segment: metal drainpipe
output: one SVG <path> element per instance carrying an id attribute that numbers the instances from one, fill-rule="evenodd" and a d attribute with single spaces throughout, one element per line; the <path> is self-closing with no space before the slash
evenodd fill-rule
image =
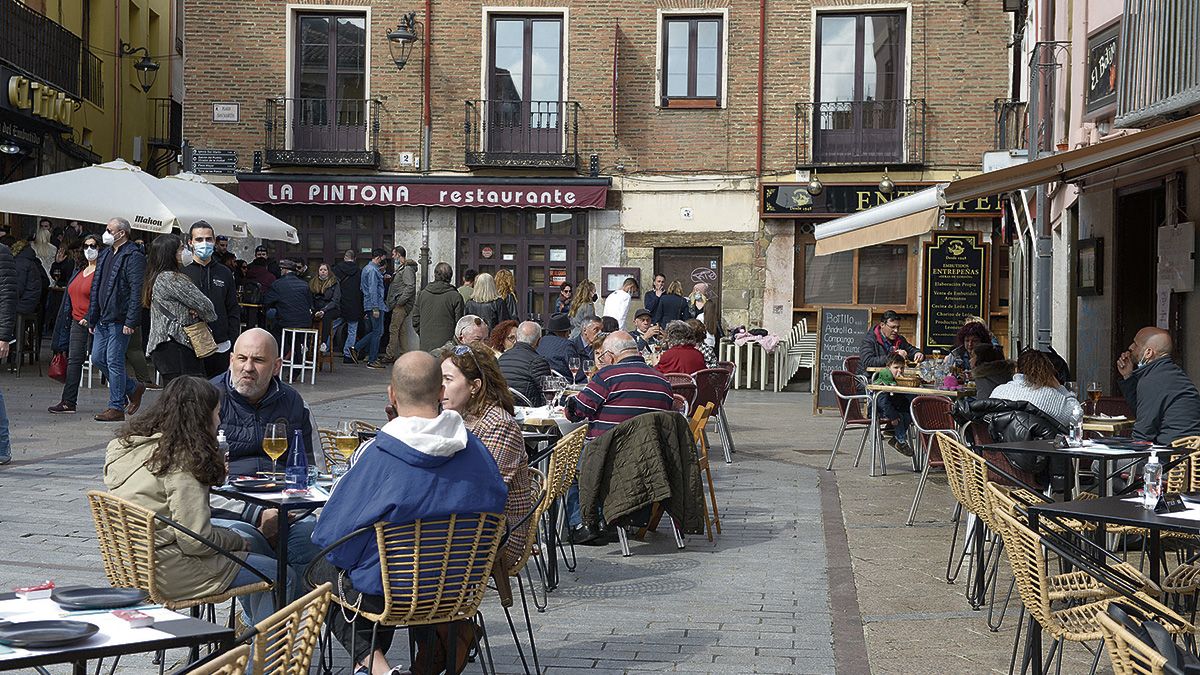
<path id="1" fill-rule="evenodd" d="M 1032 309 L 1033 337 L 1037 349 L 1047 350 L 1052 344 L 1053 311 L 1053 250 L 1050 200 L 1046 184 L 1037 185 L 1038 223 L 1033 249 Z M 1040 6 L 1040 21 L 1039 30 L 1041 46 L 1036 49 L 1035 60 L 1040 67 L 1037 85 L 1038 106 L 1037 110 L 1041 123 L 1041 133 L 1030 135 L 1030 161 L 1037 159 L 1044 149 L 1047 139 L 1053 139 L 1054 113 L 1053 107 L 1054 95 L 1053 61 L 1056 52 L 1053 46 L 1055 13 L 1053 0 L 1042 0 Z M 1046 63 L 1047 54 L 1051 61 Z"/>
<path id="2" fill-rule="evenodd" d="M 425 33 L 423 43 L 422 76 L 423 110 L 423 126 L 420 169 L 425 175 L 430 172 L 431 140 L 430 79 L 430 62 L 432 27 L 432 0 L 425 0 Z M 422 210 L 422 239 L 419 260 L 422 288 L 429 283 L 431 258 L 429 245 L 430 239 L 430 207 L 424 206 Z"/>

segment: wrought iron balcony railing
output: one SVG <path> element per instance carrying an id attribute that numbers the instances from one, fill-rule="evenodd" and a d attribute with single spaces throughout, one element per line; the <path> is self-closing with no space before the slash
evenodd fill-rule
<path id="1" fill-rule="evenodd" d="M 61 25 L 16 0 L 0 0 L 0 60 L 10 64 L 19 70 L 29 73 L 75 98 L 80 97 L 80 77 L 82 40 Z"/>
<path id="2" fill-rule="evenodd" d="M 150 102 L 152 106 L 152 131 L 149 137 L 149 145 L 172 149 L 178 152 L 182 147 L 183 134 L 182 127 L 182 104 L 169 98 L 151 98 Z"/>
<path id="3" fill-rule="evenodd" d="M 578 168 L 578 120 L 580 103 L 573 101 L 467 100 L 465 104 L 464 137 L 465 145 L 465 162 L 466 166 Z"/>
<path id="4" fill-rule="evenodd" d="M 820 102 L 799 102 L 795 106 L 796 167 L 844 165 L 923 165 L 925 160 L 926 99 L 898 99 L 890 100 Z"/>
<path id="5" fill-rule="evenodd" d="M 1195 0 L 1125 0 L 1121 43 L 1118 64 L 1116 125 L 1120 127 L 1142 127 L 1156 119 L 1170 119 L 1200 107 L 1200 45 L 1195 37 L 1200 33 L 1200 7 Z"/>
<path id="6" fill-rule="evenodd" d="M 266 101 L 266 134 L 264 147 L 266 163 L 276 166 L 320 166 L 379 167 L 378 141 L 380 101 L 376 99 L 273 98 Z"/>
<path id="7" fill-rule="evenodd" d="M 83 49 L 80 73 L 80 88 L 82 98 L 102 108 L 104 104 L 103 89 L 103 61 L 88 49 Z"/>
<path id="8" fill-rule="evenodd" d="M 995 128 L 993 150 L 1004 150 L 1023 149 L 1028 147 L 1028 129 L 1027 102 L 999 98 L 994 100 Z"/>

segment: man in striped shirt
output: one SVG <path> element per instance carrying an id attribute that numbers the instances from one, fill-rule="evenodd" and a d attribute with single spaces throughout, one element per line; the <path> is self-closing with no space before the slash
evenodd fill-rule
<path id="1" fill-rule="evenodd" d="M 564 412 L 567 418 L 573 421 L 588 420 L 587 442 L 591 441 L 624 421 L 644 413 L 673 410 L 672 386 L 652 367 L 646 363 L 639 352 L 635 338 L 627 331 L 615 331 L 606 338 L 596 358 L 601 367 L 579 394 L 569 400 Z M 578 544 L 600 545 L 606 542 L 608 531 L 595 531 L 582 524 L 582 520 L 577 485 L 572 485 L 566 496 L 566 513 L 572 541 Z"/>
<path id="2" fill-rule="evenodd" d="M 624 331 L 615 331 L 606 338 L 597 357 L 600 369 L 578 395 L 570 399 L 565 409 L 566 417 L 573 421 L 589 420 L 587 439 L 592 440 L 624 421 L 643 413 L 673 410 L 672 386 L 652 367 L 645 362 L 632 335 Z"/>

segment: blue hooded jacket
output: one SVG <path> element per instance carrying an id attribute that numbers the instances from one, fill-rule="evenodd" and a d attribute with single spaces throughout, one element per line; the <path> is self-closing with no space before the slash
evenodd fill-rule
<path id="1" fill-rule="evenodd" d="M 125 243 L 116 252 L 110 247 L 100 253 L 92 282 L 91 301 L 87 318 L 89 326 L 94 327 L 102 323 L 112 323 L 134 328 L 140 325 L 141 317 L 141 297 L 147 257 L 132 243 Z"/>
<path id="2" fill-rule="evenodd" d="M 448 410 L 435 419 L 397 418 L 384 427 L 375 438 L 358 450 L 351 468 L 340 480 L 320 515 L 311 540 L 322 549 L 357 529 L 379 523 L 407 524 L 416 520 L 441 518 L 455 514 L 504 513 L 508 489 L 490 452 L 477 437 L 469 433 L 457 413 Z M 337 568 L 348 571 L 353 587 L 361 593 L 382 596 L 383 592 L 377 544 L 374 533 L 368 532 L 341 545 L 327 555 L 328 561 Z M 392 435 L 403 435 L 409 442 Z"/>

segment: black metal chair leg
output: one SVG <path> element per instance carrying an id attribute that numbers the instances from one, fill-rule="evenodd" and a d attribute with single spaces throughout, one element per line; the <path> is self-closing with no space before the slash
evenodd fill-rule
<path id="1" fill-rule="evenodd" d="M 496 672 L 490 647 L 490 641 L 483 614 L 482 612 L 477 612 L 476 616 L 479 630 L 477 634 L 482 636 L 482 642 L 487 664 L 485 672 L 495 673 Z M 482 667 L 484 659 L 481 659 L 480 662 Z M 477 644 L 481 638 L 477 637 Z"/>
<path id="2" fill-rule="evenodd" d="M 518 575 L 518 584 L 521 592 L 522 606 L 528 634 L 530 641 L 530 650 L 534 661 L 535 673 L 541 674 L 540 664 L 537 652 L 535 639 L 527 602 L 526 601 L 523 582 Z M 533 585 L 532 580 L 530 580 L 530 592 L 533 593 L 532 589 Z"/>
<path id="3" fill-rule="evenodd" d="M 544 613 L 548 605 L 548 596 L 544 593 L 541 601 L 539 604 L 536 594 L 534 580 L 527 564 L 525 570 L 526 575 L 530 584 L 530 593 L 538 613 Z M 539 554 L 533 557 L 534 566 L 537 570 L 544 590 L 546 582 L 544 564 L 539 551 Z"/>
<path id="4" fill-rule="evenodd" d="M 1015 670 L 1017 653 L 1021 642 L 1021 637 L 1025 624 L 1024 620 L 1025 612 L 1023 604 L 1018 617 L 1018 626 L 1010 659 L 1009 675 L 1014 675 Z M 1022 661 L 1022 672 L 1024 671 L 1025 665 L 1024 665 L 1028 658 L 1028 646 L 1027 644 Z"/>
<path id="5" fill-rule="evenodd" d="M 958 570 L 954 570 L 954 562 L 955 552 L 959 530 L 961 523 L 962 505 L 958 503 L 955 507 L 955 513 L 953 520 L 955 524 L 950 545 L 950 551 L 946 571 L 946 579 L 948 584 L 953 584 L 958 574 Z M 960 562 L 959 569 L 961 569 L 961 557 Z"/>

